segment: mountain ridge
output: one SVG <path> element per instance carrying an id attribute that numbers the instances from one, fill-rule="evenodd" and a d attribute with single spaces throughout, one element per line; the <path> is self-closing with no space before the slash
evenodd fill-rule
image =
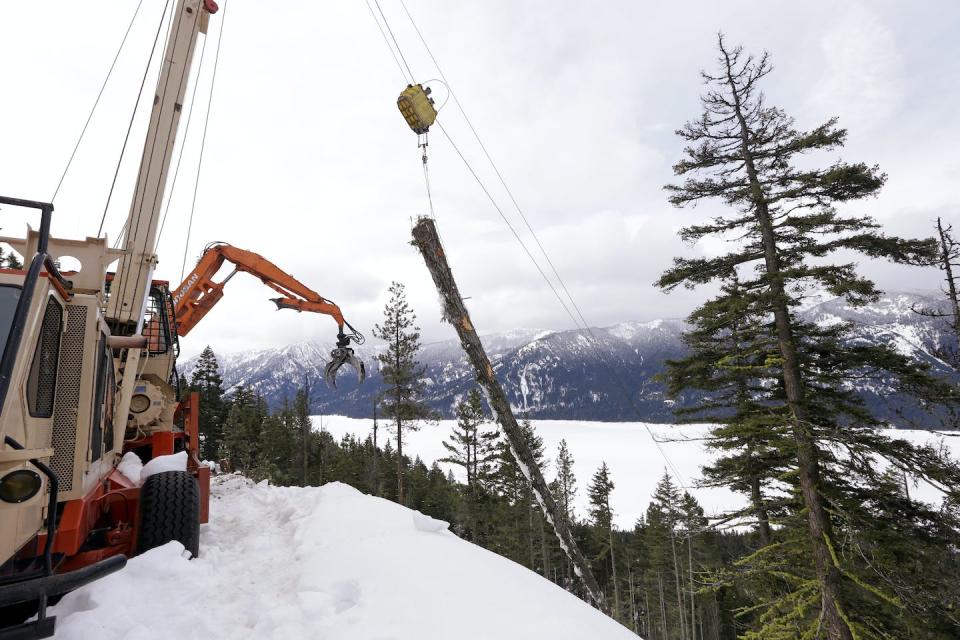
<path id="1" fill-rule="evenodd" d="M 689 326 L 681 319 L 668 318 L 642 322 L 622 322 L 606 327 L 590 328 L 589 336 L 580 330 L 517 329 L 481 337 L 496 372 L 515 411 L 535 418 L 617 421 L 673 422 L 673 407 L 691 402 L 697 395 L 686 393 L 675 399 L 667 398 L 657 375 L 664 371 L 664 361 L 685 355 L 682 333 Z M 944 319 L 918 315 L 913 308 L 939 306 L 941 302 L 932 296 L 901 292 L 884 295 L 878 302 L 855 308 L 839 298 L 822 299 L 800 307 L 798 313 L 802 318 L 824 324 L 854 320 L 853 340 L 892 345 L 899 351 L 929 365 L 935 374 L 956 378 L 959 374 L 936 356 L 937 350 L 956 345 Z M 293 396 L 304 380 L 319 381 L 333 343 L 309 341 L 276 348 L 217 355 L 227 392 L 241 385 L 256 388 L 274 408 Z M 425 368 L 425 400 L 444 417 L 452 417 L 454 404 L 473 386 L 473 374 L 456 339 L 424 344 L 417 359 Z M 339 391 L 320 383 L 313 384 L 314 412 L 360 417 L 371 416 L 374 395 L 379 389 L 375 358 L 383 345 L 367 345 L 357 349 L 358 356 L 367 363 L 370 378 L 362 387 L 346 372 L 338 379 Z M 901 396 L 892 381 L 874 380 L 857 388 L 875 414 L 889 422 L 928 426 L 918 408 Z M 192 357 L 180 367 L 188 380 L 197 359 Z"/>

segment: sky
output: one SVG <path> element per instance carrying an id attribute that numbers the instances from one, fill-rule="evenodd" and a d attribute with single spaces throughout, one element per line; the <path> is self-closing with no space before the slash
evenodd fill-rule
<path id="1" fill-rule="evenodd" d="M 890 177 L 879 198 L 852 204 L 848 211 L 877 217 L 888 233 L 928 237 L 937 215 L 960 224 L 960 120 L 954 113 L 960 98 L 960 4 L 953 1 L 663 2 L 469 1 L 406 0 L 406 4 L 475 128 L 590 325 L 686 316 L 710 290 L 661 292 L 652 285 L 674 256 L 696 256 L 724 250 L 718 243 L 684 244 L 675 236 L 680 227 L 721 211 L 716 203 L 685 210 L 669 206 L 663 190 L 683 149 L 673 131 L 699 114 L 700 70 L 714 65 L 716 32 L 754 52 L 770 51 L 775 68 L 764 86 L 765 95 L 808 129 L 835 115 L 850 134 L 843 152 L 821 157 L 878 164 Z M 182 162 L 159 243 L 158 277 L 178 283 L 211 240 L 259 252 L 341 306 L 348 320 L 368 335 L 381 317 L 391 280 L 404 282 L 426 343 L 455 337 L 441 322 L 439 299 L 422 261 L 409 242 L 412 221 L 429 211 L 417 142 L 394 105 L 406 83 L 364 0 L 333 2 L 225 0 L 211 23 L 189 129 L 181 121 Z M 50 200 L 138 3 L 53 1 L 2 4 L 0 12 L 0 195 Z M 435 215 L 453 269 L 480 333 L 526 328 L 567 329 L 574 324 L 453 149 L 435 127 L 430 136 L 429 165 Z M 80 239 L 97 231 L 165 0 L 145 0 L 55 202 L 53 235 Z M 221 352 L 278 346 L 308 339 L 332 340 L 337 327 L 326 318 L 273 309 L 270 289 L 242 274 L 229 283 L 225 298 L 181 344 L 187 356 L 209 344 Z M 534 242 L 443 84 L 432 82 L 441 121 L 522 238 L 537 256 Z M 141 104 L 106 215 L 104 232 L 114 240 L 129 208 L 149 104 Z M 398 0 L 379 1 L 416 81 L 426 82 L 440 77 Z M 936 289 L 937 271 L 862 261 L 862 269 L 887 291 Z M 215 52 L 222 28 L 222 40 L 198 184 L 196 178 Z M 20 235 L 29 216 L 8 207 L 0 211 L 2 234 Z M 156 66 L 148 69 L 147 95 L 155 84 Z"/>

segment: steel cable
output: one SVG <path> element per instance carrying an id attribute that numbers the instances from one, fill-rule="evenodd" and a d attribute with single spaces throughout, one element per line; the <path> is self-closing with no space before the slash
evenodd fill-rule
<path id="1" fill-rule="evenodd" d="M 130 21 L 100 89 L 79 136 L 64 169 L 54 192 L 49 201 L 53 202 L 58 194 L 65 178 L 95 112 L 113 71 L 137 16 L 144 1 L 140 0 L 134 13 Z"/>

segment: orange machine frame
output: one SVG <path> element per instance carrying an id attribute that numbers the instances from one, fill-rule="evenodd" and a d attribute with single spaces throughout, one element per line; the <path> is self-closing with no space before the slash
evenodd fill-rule
<path id="1" fill-rule="evenodd" d="M 53 546 L 53 553 L 64 553 L 64 562 L 57 568 L 58 572 L 70 571 L 87 566 L 111 556 L 122 554 L 130 558 L 135 554 L 139 516 L 140 487 L 115 468 L 106 478 L 83 497 L 64 503 Z M 184 432 L 159 432 L 146 437 L 124 443 L 124 452 L 150 445 L 150 458 L 174 453 L 176 440 L 183 440 L 183 448 L 188 454 L 188 471 L 197 478 L 200 495 L 200 523 L 207 523 L 209 518 L 210 469 L 199 460 L 199 393 L 192 392 L 176 406 L 176 419 L 183 419 Z M 105 527 L 106 545 L 90 551 L 80 551 L 93 530 Z M 46 532 L 36 537 L 34 548 L 42 549 L 46 541 Z"/>

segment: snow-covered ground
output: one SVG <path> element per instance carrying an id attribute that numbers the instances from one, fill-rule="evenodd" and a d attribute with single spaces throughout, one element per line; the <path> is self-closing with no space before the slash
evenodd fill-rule
<path id="1" fill-rule="evenodd" d="M 604 460 L 609 465 L 615 486 L 612 496 L 616 524 L 622 528 L 632 528 L 638 517 L 644 513 L 655 485 L 668 467 L 667 457 L 673 466 L 670 473 L 697 498 L 708 514 L 718 513 L 743 503 L 743 498 L 725 489 L 699 489 L 694 486 L 700 467 L 713 455 L 705 449 L 702 439 L 709 431 L 708 425 L 689 425 L 679 426 L 660 424 L 595 422 L 560 420 L 534 420 L 533 424 L 544 441 L 546 453 L 552 464 L 546 470 L 547 480 L 553 479 L 553 464 L 560 439 L 565 439 L 574 458 L 579 487 L 574 507 L 582 518 L 586 512 L 586 488 L 592 475 Z M 428 465 L 447 455 L 441 443 L 447 438 L 456 421 L 445 420 L 405 435 L 404 453 L 413 456 L 419 455 Z M 314 428 L 328 430 L 337 440 L 348 432 L 362 438 L 371 432 L 372 420 L 337 416 L 314 416 Z M 960 459 L 960 437 L 951 437 L 925 431 L 889 430 L 890 435 L 916 443 L 927 442 L 952 448 L 952 455 Z M 937 495 L 929 486 L 919 486 L 914 494 L 933 501 Z M 391 425 L 381 420 L 378 443 L 389 437 Z M 446 469 L 452 469 L 457 476 L 459 468 L 441 464 Z"/>
<path id="2" fill-rule="evenodd" d="M 180 544 L 174 542 L 130 560 L 124 570 L 66 596 L 51 612 L 58 617 L 58 640 L 165 639 L 402 640 L 572 639 L 611 640 L 637 638 L 630 631 L 531 571 L 454 536 L 442 523 L 383 499 L 367 496 L 339 482 L 312 488 L 282 488 L 253 483 L 236 475 L 216 477 L 212 490 L 210 524 L 202 526 L 200 559 L 188 561 Z"/>
<path id="3" fill-rule="evenodd" d="M 401 640 L 522 638 L 529 640 L 636 638 L 629 631 L 533 572 L 454 536 L 443 523 L 385 500 L 367 496 L 339 482 L 312 488 L 281 488 L 230 475 L 213 479 L 210 523 L 201 528 L 201 558 L 188 561 L 180 544 L 172 543 L 130 560 L 126 569 L 66 596 L 52 611 L 59 619 L 57 638 L 110 640 L 245 638 L 351 640 Z M 552 458 L 559 440 L 565 437 L 576 460 L 581 489 L 577 503 L 582 515 L 588 478 L 603 459 L 610 465 L 616 486 L 613 497 L 619 526 L 629 527 L 643 511 L 666 462 L 660 449 L 668 456 L 686 484 L 693 482 L 706 456 L 701 440 L 708 427 L 536 420 L 535 425 Z M 441 443 L 454 423 L 445 421 L 411 434 L 404 448 L 430 462 L 444 455 Z M 314 424 L 339 437 L 346 433 L 366 435 L 370 421 L 338 417 L 317 417 Z M 731 507 L 740 499 L 726 491 L 692 489 L 709 512 Z M 926 432 L 897 431 L 895 435 L 915 441 L 938 442 L 960 456 L 960 439 Z"/>

